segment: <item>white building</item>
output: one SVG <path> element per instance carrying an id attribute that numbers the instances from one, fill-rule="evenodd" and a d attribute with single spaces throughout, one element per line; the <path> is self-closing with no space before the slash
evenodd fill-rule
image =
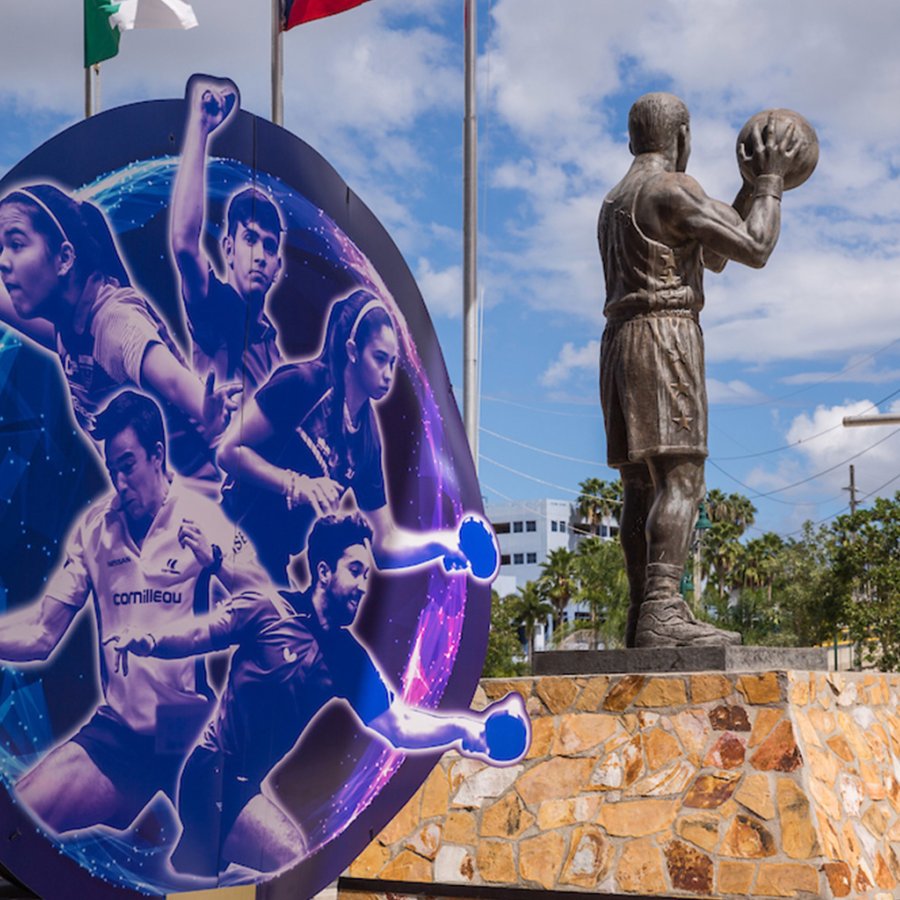
<path id="1" fill-rule="evenodd" d="M 529 581 L 537 580 L 542 572 L 541 566 L 551 551 L 561 548 L 574 550 L 584 535 L 578 531 L 577 505 L 571 501 L 552 499 L 539 499 L 500 503 L 485 503 L 485 513 L 492 524 L 500 545 L 501 565 L 495 588 L 501 595 L 514 592 L 505 588 L 511 584 L 509 578 L 514 579 L 513 589 L 523 587 Z M 604 538 L 616 537 L 618 529 L 614 519 L 606 518 L 600 528 L 600 536 Z"/>
<path id="2" fill-rule="evenodd" d="M 485 512 L 491 523 L 499 541 L 501 556 L 500 576 L 512 576 L 515 580 L 515 588 L 524 587 L 527 581 L 535 581 L 541 574 L 540 564 L 545 561 L 550 551 L 560 548 L 574 550 L 578 539 L 573 530 L 575 504 L 569 501 L 550 499 L 541 499 L 504 503 L 488 503 L 485 507 Z"/>
<path id="3" fill-rule="evenodd" d="M 529 581 L 536 581 L 542 573 L 541 565 L 552 551 L 561 548 L 574 550 L 584 535 L 578 531 L 577 505 L 570 500 L 544 499 L 485 504 L 485 513 L 494 528 L 500 546 L 501 558 L 500 571 L 493 587 L 501 597 L 514 593 Z M 608 519 L 601 525 L 600 536 L 604 538 L 614 537 L 618 531 L 615 519 Z M 587 616 L 586 612 L 578 610 L 574 604 L 570 604 L 565 613 L 565 619 L 569 621 Z M 545 630 L 539 627 L 535 641 L 538 651 L 544 648 Z"/>

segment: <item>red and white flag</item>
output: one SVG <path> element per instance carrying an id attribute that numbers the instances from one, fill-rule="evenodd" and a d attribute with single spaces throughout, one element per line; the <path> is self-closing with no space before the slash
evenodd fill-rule
<path id="1" fill-rule="evenodd" d="M 358 6 L 368 0 L 282 0 L 282 30 L 286 31 L 300 24 L 333 15 Z"/>

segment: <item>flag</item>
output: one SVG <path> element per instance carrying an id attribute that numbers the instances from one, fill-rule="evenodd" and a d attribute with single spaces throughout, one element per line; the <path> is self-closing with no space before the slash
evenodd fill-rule
<path id="1" fill-rule="evenodd" d="M 286 31 L 295 26 L 306 22 L 330 16 L 361 5 L 365 0 L 282 0 L 282 30 Z"/>
<path id="2" fill-rule="evenodd" d="M 121 32 L 135 28 L 192 28 L 198 23 L 191 5 L 183 0 L 102 0 L 84 0 L 84 63 L 86 68 L 117 55 Z"/>

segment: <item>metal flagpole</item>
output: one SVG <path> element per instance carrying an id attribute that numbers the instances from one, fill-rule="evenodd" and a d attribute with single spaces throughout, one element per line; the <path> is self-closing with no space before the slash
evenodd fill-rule
<path id="1" fill-rule="evenodd" d="M 85 92 L 85 118 L 90 117 L 100 111 L 100 68 L 99 64 L 94 64 L 84 68 L 85 78 L 84 86 Z"/>
<path id="2" fill-rule="evenodd" d="M 282 19 L 282 0 L 272 0 L 271 26 L 272 30 L 271 73 L 271 86 L 272 122 L 278 125 L 283 125 L 283 32 L 281 27 Z"/>
<path id="3" fill-rule="evenodd" d="M 463 285 L 464 324 L 463 357 L 463 410 L 465 427 L 477 474 L 479 458 L 478 444 L 478 329 L 477 272 L 477 161 L 476 72 L 477 48 L 476 34 L 477 0 L 464 0 L 465 66 L 464 170 Z"/>

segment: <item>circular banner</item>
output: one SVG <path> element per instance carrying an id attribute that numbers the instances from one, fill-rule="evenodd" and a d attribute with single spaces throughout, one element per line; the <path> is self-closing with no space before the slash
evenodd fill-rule
<path id="1" fill-rule="evenodd" d="M 523 708 L 513 697 L 480 714 L 467 709 L 483 665 L 497 552 L 437 340 L 414 279 L 388 234 L 324 159 L 292 134 L 240 109 L 238 90 L 227 80 L 193 76 L 183 101 L 154 101 L 117 108 L 75 125 L 31 153 L 0 182 L 0 658 L 0 771 L 1 863 L 41 897 L 126 897 L 273 880 L 265 896 L 309 896 L 336 877 L 408 800 L 446 748 L 503 765 L 522 758 L 529 735 Z"/>

